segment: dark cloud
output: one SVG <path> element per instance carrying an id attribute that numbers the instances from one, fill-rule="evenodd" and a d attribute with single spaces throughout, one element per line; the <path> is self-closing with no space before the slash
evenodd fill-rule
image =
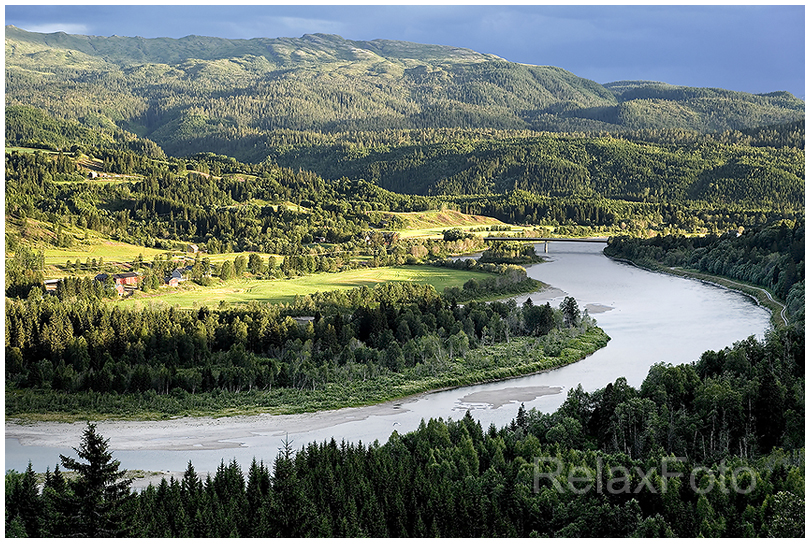
<path id="1" fill-rule="evenodd" d="M 47 32 L 59 30 L 75 33 L 153 37 L 180 37 L 191 34 L 238 38 L 269 37 L 297 37 L 307 33 L 336 33 L 348 39 L 365 40 L 381 38 L 466 47 L 522 63 L 558 66 L 601 83 L 626 79 L 658 80 L 674 84 L 725 88 L 758 93 L 785 90 L 804 97 L 805 6 L 609 6 L 500 6 L 368 5 L 272 6 L 264 5 L 220 6 L 169 6 L 155 5 L 133 6 L 14 6 L 5 7 L 6 22 L 29 30 Z"/>

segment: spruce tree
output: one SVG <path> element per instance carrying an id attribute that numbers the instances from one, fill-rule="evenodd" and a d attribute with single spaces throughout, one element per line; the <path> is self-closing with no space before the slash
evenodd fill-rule
<path id="1" fill-rule="evenodd" d="M 43 511 L 41 533 L 43 537 L 59 537 L 64 536 L 66 524 L 62 506 L 65 502 L 65 498 L 68 492 L 68 485 L 60 470 L 59 464 L 57 464 L 53 472 L 46 470 L 45 480 L 42 492 Z"/>
<path id="2" fill-rule="evenodd" d="M 124 478 L 125 470 L 119 470 L 120 462 L 113 459 L 108 447 L 109 440 L 98 434 L 94 424 L 88 422 L 79 447 L 73 449 L 84 462 L 60 454 L 62 465 L 67 469 L 76 471 L 78 477 L 69 483 L 73 493 L 66 501 L 66 513 L 70 536 L 83 537 L 111 537 L 126 536 L 129 531 L 126 503 L 132 496 L 129 487 L 133 480 Z"/>

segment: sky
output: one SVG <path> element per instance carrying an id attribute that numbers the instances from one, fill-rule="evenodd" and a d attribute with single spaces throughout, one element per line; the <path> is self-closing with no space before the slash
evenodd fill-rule
<path id="1" fill-rule="evenodd" d="M 509 5 L 412 4 L 408 5 L 160 5 L 5 5 L 5 24 L 37 32 L 58 32 L 103 36 L 181 37 L 193 34 L 226 38 L 295 37 L 315 33 L 337 34 L 351 40 L 389 39 L 464 47 L 520 63 L 557 66 L 599 83 L 627 80 L 649 80 L 696 87 L 713 87 L 756 93 L 787 91 L 804 99 L 805 81 L 805 4 L 785 5 Z"/>

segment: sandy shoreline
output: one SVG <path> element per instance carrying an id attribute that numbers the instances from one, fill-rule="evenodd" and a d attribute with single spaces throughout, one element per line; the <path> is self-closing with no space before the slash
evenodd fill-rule
<path id="1" fill-rule="evenodd" d="M 517 301 L 526 300 L 524 297 L 532 299 L 534 304 L 541 301 L 548 301 L 568 295 L 567 293 L 559 288 L 551 286 L 543 290 L 531 293 L 527 295 L 519 295 L 514 297 Z"/>
<path id="2" fill-rule="evenodd" d="M 419 396 L 404 401 L 393 401 L 377 405 L 313 413 L 289 415 L 274 415 L 236 416 L 219 418 L 205 417 L 188 417 L 157 421 L 104 421 L 96 422 L 97 431 L 109 441 L 109 448 L 113 451 L 146 451 L 228 450 L 243 447 L 243 439 L 258 436 L 283 436 L 288 432 L 304 432 L 326 428 L 350 421 L 362 420 L 372 416 L 385 415 L 399 412 L 401 406 L 405 403 L 417 400 Z M 5 437 L 18 440 L 24 446 L 58 448 L 74 448 L 80 443 L 82 433 L 86 427 L 86 422 L 67 423 L 41 422 L 22 424 L 6 421 L 5 426 Z M 150 485 L 158 486 L 163 479 L 182 480 L 183 472 L 161 471 L 135 477 L 131 485 L 133 489 L 144 489 Z M 204 480 L 206 473 L 198 470 L 198 476 Z"/>
<path id="3" fill-rule="evenodd" d="M 263 414 L 250 416 L 210 417 L 188 417 L 156 421 L 101 421 L 96 424 L 97 431 L 110 441 L 109 445 L 112 450 L 158 450 L 162 451 L 185 450 L 209 450 L 239 448 L 244 443 L 240 439 L 256 436 L 281 436 L 293 429 L 297 432 L 306 432 L 325 428 L 352 421 L 363 420 L 371 416 L 395 414 L 403 404 L 415 401 L 419 396 L 404 400 L 392 401 L 376 405 L 311 413 L 287 415 L 277 415 Z M 27 424 L 5 422 L 5 438 L 17 439 L 23 445 L 60 448 L 77 446 L 87 422 L 66 423 L 42 422 Z"/>
<path id="4" fill-rule="evenodd" d="M 584 309 L 586 310 L 591 314 L 597 314 L 602 313 L 613 310 L 614 308 L 610 306 L 605 305 L 596 303 L 585 304 Z"/>
<path id="5" fill-rule="evenodd" d="M 282 437 L 289 432 L 299 433 L 322 429 L 354 421 L 361 421 L 373 416 L 395 415 L 408 410 L 408 405 L 436 391 L 431 391 L 400 400 L 369 406 L 293 415 L 273 415 L 235 416 L 219 418 L 205 417 L 189 417 L 156 421 L 101 421 L 96 423 L 97 431 L 107 439 L 111 450 L 152 451 L 227 450 L 242 447 L 245 439 L 258 436 Z M 59 448 L 73 448 L 79 444 L 87 422 L 66 423 L 42 422 L 23 424 L 6 421 L 5 426 L 6 439 L 17 439 L 22 446 Z M 464 404 L 489 404 L 496 408 L 508 403 L 529 401 L 541 396 L 558 394 L 563 390 L 559 387 L 538 386 L 534 387 L 508 387 L 471 393 L 459 399 Z M 158 471 L 134 478 L 131 488 L 144 489 L 150 484 L 158 486 L 163 479 L 181 480 L 184 472 Z M 205 473 L 199 473 L 200 478 L 205 478 Z"/>
<path id="6" fill-rule="evenodd" d="M 484 403 L 492 405 L 493 408 L 497 408 L 505 404 L 512 402 L 524 402 L 531 401 L 541 396 L 559 394 L 563 388 L 555 386 L 531 386 L 529 387 L 515 387 L 496 390 L 488 390 L 471 393 L 460 399 L 461 403 Z"/>
<path id="7" fill-rule="evenodd" d="M 304 414 L 235 416 L 218 418 L 208 417 L 188 417 L 156 421 L 101 421 L 96 423 L 97 432 L 109 440 L 110 449 L 136 451 L 143 450 L 174 451 L 231 449 L 242 447 L 245 438 L 260 436 L 282 436 L 288 432 L 307 432 L 331 427 L 353 421 L 361 421 L 373 416 L 395 415 L 407 409 L 407 405 L 435 391 L 431 391 L 407 398 L 369 406 L 348 408 Z M 24 424 L 6 421 L 5 438 L 17 439 L 23 446 L 62 448 L 72 448 L 80 442 L 86 422 L 65 423 L 43 422 Z M 544 395 L 560 394 L 561 387 L 538 386 L 534 387 L 513 387 L 472 393 L 459 399 L 465 403 L 484 403 L 496 408 L 513 401 L 520 402 L 529 401 Z"/>
<path id="8" fill-rule="evenodd" d="M 266 434 L 271 435 L 280 435 L 284 432 L 277 429 L 291 423 L 302 423 L 309 424 L 309 428 L 300 428 L 296 430 L 318 429 L 340 422 L 361 420 L 372 415 L 383 415 L 401 410 L 402 401 L 395 401 L 381 410 L 373 410 L 384 405 L 380 405 L 363 408 L 353 408 L 313 414 L 305 414 L 308 418 L 297 416 L 269 416 L 265 415 L 242 417 L 236 426 L 235 434 L 247 435 L 241 431 L 250 427 L 252 435 Z M 549 386 L 533 386 L 529 387 L 510 387 L 497 390 L 490 390 L 475 392 L 460 398 L 460 402 L 467 404 L 477 403 L 490 404 L 494 408 L 513 402 L 522 402 L 531 401 L 541 396 L 560 394 L 564 388 Z M 150 485 L 159 486 L 162 479 L 182 480 L 183 472 L 162 471 L 133 479 L 133 489 L 143 489 Z M 209 424 L 219 420 L 208 418 L 183 418 L 170 422 L 179 424 L 172 427 L 188 435 L 188 428 L 194 428 L 206 433 L 215 427 Z M 218 442 L 219 447 L 240 447 L 236 442 Z M 175 437 L 176 445 L 190 437 Z M 318 424 L 313 424 L 314 416 L 319 418 Z M 229 424 L 236 418 L 225 418 Z M 197 475 L 204 479 L 207 474 L 203 473 Z M 171 449 L 164 444 L 161 450 Z M 209 441 L 209 445 L 216 449 L 216 445 Z M 275 424 L 271 424 L 273 419 L 280 420 Z M 418 396 L 409 400 L 417 400 Z M 139 449 L 152 449 L 144 447 Z"/>

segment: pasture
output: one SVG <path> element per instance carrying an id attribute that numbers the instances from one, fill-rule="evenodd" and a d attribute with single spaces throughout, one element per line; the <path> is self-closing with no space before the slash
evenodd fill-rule
<path id="1" fill-rule="evenodd" d="M 64 266 L 67 260 L 75 261 L 79 260 L 83 263 L 88 259 L 97 259 L 102 258 L 106 264 L 120 263 L 128 263 L 134 261 L 140 254 L 145 261 L 151 261 L 155 255 L 163 255 L 176 252 L 169 252 L 164 249 L 149 248 L 99 237 L 88 236 L 85 240 L 78 242 L 71 247 L 65 248 L 47 247 L 43 250 L 46 266 Z"/>
<path id="2" fill-rule="evenodd" d="M 74 226 L 65 226 L 62 231 L 71 241 L 70 247 L 55 247 L 57 236 L 53 223 L 29 218 L 22 221 L 7 218 L 5 224 L 6 234 L 14 236 L 24 241 L 28 247 L 36 252 L 42 252 L 44 256 L 45 272 L 46 276 L 60 277 L 65 275 L 62 268 L 68 260 L 75 263 L 78 259 L 83 263 L 90 260 L 102 258 L 106 265 L 120 266 L 134 261 L 140 254 L 146 262 L 152 260 L 154 256 L 166 254 L 167 250 L 147 247 L 114 240 L 104 237 L 91 230 Z"/>
<path id="3" fill-rule="evenodd" d="M 46 154 L 57 154 L 60 152 L 46 149 L 35 148 L 19 147 L 13 147 L 5 147 L 5 152 L 8 153 L 16 152 L 25 153 L 31 153 L 40 152 Z M 66 152 L 65 155 L 74 155 L 70 152 Z"/>
<path id="4" fill-rule="evenodd" d="M 363 286 L 371 287 L 381 282 L 405 282 L 429 284 L 441 293 L 446 287 L 461 286 L 471 278 L 482 280 L 490 274 L 424 266 L 400 266 L 353 270 L 335 273 L 322 273 L 288 279 L 236 279 L 206 287 L 192 285 L 189 281 L 179 290 L 170 292 L 162 288 L 158 294 L 140 294 L 119 303 L 129 307 L 147 306 L 155 303 L 184 308 L 192 308 L 205 306 L 214 307 L 222 301 L 229 304 L 246 304 L 251 302 L 270 303 L 293 303 L 296 297 L 314 293 L 350 289 Z"/>

